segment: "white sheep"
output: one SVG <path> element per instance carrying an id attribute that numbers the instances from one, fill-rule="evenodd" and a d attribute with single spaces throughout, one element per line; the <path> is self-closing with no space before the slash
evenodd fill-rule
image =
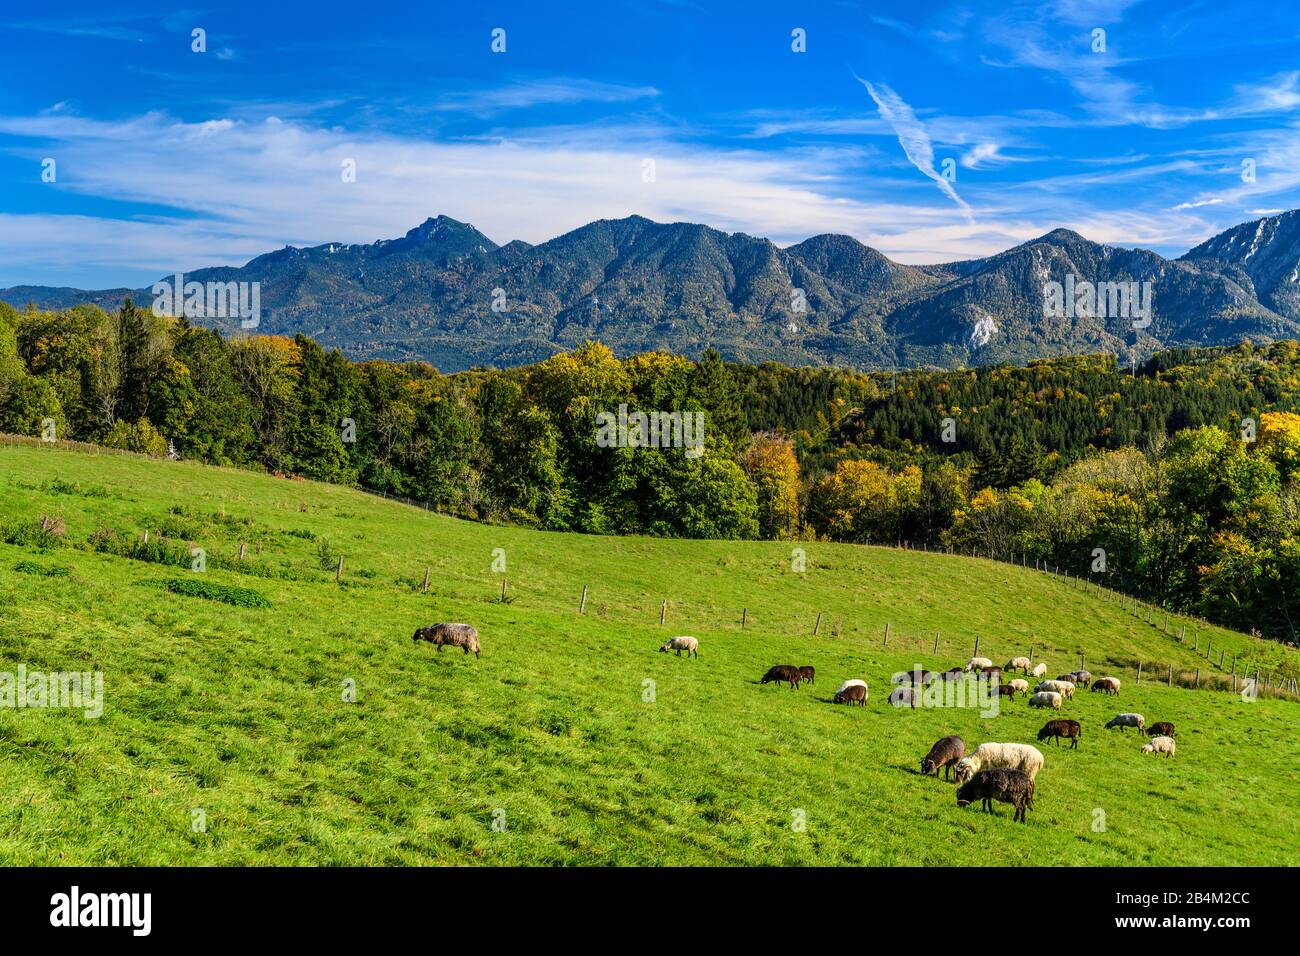
<path id="1" fill-rule="evenodd" d="M 1004 667 L 1004 671 L 1021 670 L 1025 673 L 1028 673 L 1032 665 L 1030 658 L 1023 656 L 1018 656 L 1010 660 Z"/>
<path id="2" fill-rule="evenodd" d="M 660 652 L 666 652 L 673 649 L 677 652 L 677 656 L 681 656 L 681 651 L 686 650 L 688 658 L 692 656 L 698 658 L 698 641 L 695 637 L 689 636 L 676 636 L 664 643 L 659 649 Z"/>
<path id="3" fill-rule="evenodd" d="M 1145 728 L 1145 719 L 1143 715 L 1136 713 L 1121 713 L 1112 718 L 1105 726 L 1107 730 L 1113 727 L 1119 727 L 1122 731 L 1128 727 L 1135 727 L 1140 731 Z"/>
<path id="4" fill-rule="evenodd" d="M 912 687 L 897 687 L 890 695 L 887 702 L 892 706 L 899 707 L 906 706 L 915 708 L 917 704 L 917 700 L 919 696 Z"/>
<path id="5" fill-rule="evenodd" d="M 1040 663 L 1034 667 L 1030 675 L 1035 678 L 1042 678 L 1047 672 L 1047 667 L 1046 663 Z"/>
<path id="6" fill-rule="evenodd" d="M 1007 682 L 1008 686 L 1012 688 L 1017 693 L 1028 694 L 1029 688 L 1028 682 L 1025 679 L 1017 678 Z"/>
<path id="7" fill-rule="evenodd" d="M 836 694 L 841 694 L 850 687 L 857 686 L 861 686 L 865 688 L 868 686 L 866 681 L 862 679 L 846 679 L 839 687 L 836 692 Z"/>
<path id="8" fill-rule="evenodd" d="M 1065 699 L 1073 699 L 1074 693 L 1076 688 L 1075 684 L 1067 681 L 1057 680 L 1047 680 L 1041 682 L 1034 687 L 1035 692 L 1055 692 L 1062 695 Z"/>
<path id="9" fill-rule="evenodd" d="M 1062 706 L 1062 694 L 1052 691 L 1036 692 L 1029 698 L 1028 703 L 1030 707 L 1050 707 L 1059 711 Z"/>
<path id="10" fill-rule="evenodd" d="M 993 666 L 991 659 L 981 657 L 971 657 L 968 661 L 963 670 L 970 671 L 973 669 L 985 669 Z"/>
<path id="11" fill-rule="evenodd" d="M 1163 753 L 1168 757 L 1174 756 L 1176 751 L 1176 744 L 1173 738 L 1166 736 L 1157 736 L 1152 738 L 1141 749 L 1141 753 L 1153 753 L 1151 752 Z"/>
<path id="12" fill-rule="evenodd" d="M 1038 771 L 1042 769 L 1044 761 L 1042 753 L 1036 748 L 1030 745 L 1015 743 L 983 743 L 975 751 L 956 764 L 954 774 L 958 783 L 963 783 L 980 770 L 988 768 L 1003 768 L 1021 770 L 1033 780 Z"/>

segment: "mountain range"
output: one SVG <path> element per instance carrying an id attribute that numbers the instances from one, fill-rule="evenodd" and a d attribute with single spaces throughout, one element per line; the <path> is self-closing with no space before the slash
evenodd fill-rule
<path id="1" fill-rule="evenodd" d="M 260 334 L 306 334 L 357 359 L 428 360 L 444 371 L 530 363 L 590 339 L 599 339 L 621 355 L 660 349 L 695 357 L 709 346 L 738 361 L 882 368 L 1018 363 L 1056 354 L 1226 344 L 1300 337 L 1300 209 L 1235 226 L 1171 260 L 1147 250 L 1100 245 L 1063 228 L 990 257 L 925 267 L 899 264 L 847 235 L 818 235 L 785 249 L 766 239 L 690 223 L 658 223 L 639 216 L 593 222 L 537 246 L 516 240 L 500 246 L 470 225 L 444 216 L 429 219 L 400 238 L 370 243 L 288 247 L 259 256 L 241 267 L 213 267 L 185 273 L 186 282 L 260 282 Z M 1074 282 L 1151 282 L 1153 306 L 1150 325 L 1136 329 L 1130 316 L 1050 315 L 1043 305 L 1047 283 L 1065 283 L 1071 274 Z M 153 302 L 151 289 L 86 290 L 18 285 L 0 291 L 0 298 L 16 307 L 65 308 L 84 302 L 115 309 L 128 294 L 140 305 Z M 202 319 L 202 323 L 236 332 L 239 320 Z"/>

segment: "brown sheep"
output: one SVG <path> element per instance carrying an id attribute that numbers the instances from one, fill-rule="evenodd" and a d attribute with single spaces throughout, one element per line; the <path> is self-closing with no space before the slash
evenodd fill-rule
<path id="1" fill-rule="evenodd" d="M 1014 700 L 1016 688 L 1009 684 L 998 684 L 996 689 L 999 696 L 1004 697 L 1009 697 Z"/>
<path id="2" fill-rule="evenodd" d="M 465 654 L 473 652 L 477 659 L 480 655 L 480 647 L 477 630 L 472 626 L 461 623 L 442 623 L 418 629 L 414 632 L 413 641 L 417 642 L 423 640 L 436 645 L 440 653 L 443 646 L 461 646 Z"/>
<path id="3" fill-rule="evenodd" d="M 951 767 L 965 756 L 965 741 L 959 736 L 951 735 L 942 738 L 934 744 L 927 755 L 921 762 L 921 772 L 925 775 L 933 774 L 937 780 L 940 767 L 944 770 L 945 780 L 951 779 Z"/>
<path id="4" fill-rule="evenodd" d="M 979 770 L 972 778 L 957 789 L 957 806 L 962 807 L 968 806 L 976 800 L 982 800 L 984 811 L 993 813 L 993 801 L 1005 802 L 1013 805 L 1015 809 L 1014 820 L 1026 823 L 1026 811 L 1033 807 L 1034 781 L 1022 771 L 1004 768 L 992 768 Z"/>
<path id="5" fill-rule="evenodd" d="M 815 667 L 810 665 L 798 667 L 801 681 L 805 681 L 811 684 L 815 683 Z"/>
<path id="6" fill-rule="evenodd" d="M 856 704 L 864 707 L 868 694 L 867 686 L 859 683 L 850 685 L 836 692 L 833 699 L 834 703 Z"/>
<path id="7" fill-rule="evenodd" d="M 1166 722 L 1158 722 L 1151 725 L 1147 731 L 1148 735 L 1152 737 L 1161 736 L 1175 737 L 1175 727 L 1172 723 Z"/>
<path id="8" fill-rule="evenodd" d="M 1112 677 L 1103 677 L 1097 679 L 1092 685 L 1090 689 L 1093 692 L 1102 692 L 1118 696 L 1120 691 L 1120 681 Z"/>
<path id="9" fill-rule="evenodd" d="M 799 668 L 793 665 L 782 664 L 771 667 L 761 679 L 762 684 L 772 682 L 779 683 L 788 681 L 792 690 L 797 689 L 801 676 Z"/>
<path id="10" fill-rule="evenodd" d="M 1072 740 L 1071 749 L 1077 749 L 1079 740 L 1081 736 L 1081 724 L 1073 719 L 1055 719 L 1046 723 L 1038 733 L 1038 740 L 1043 741 L 1049 737 L 1053 738 L 1055 743 L 1059 747 L 1059 738 L 1064 737 Z"/>

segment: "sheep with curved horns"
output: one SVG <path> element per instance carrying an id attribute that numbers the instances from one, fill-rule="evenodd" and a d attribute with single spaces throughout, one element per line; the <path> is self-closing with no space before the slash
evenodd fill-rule
<path id="1" fill-rule="evenodd" d="M 681 656 L 683 650 L 687 651 L 687 656 L 698 658 L 698 640 L 691 636 L 677 636 L 670 639 L 658 648 L 659 652 L 667 652 L 674 649 L 677 656 Z"/>
<path id="2" fill-rule="evenodd" d="M 868 696 L 868 686 L 866 681 L 861 679 L 848 679 L 843 682 L 834 694 L 833 703 L 840 703 L 857 704 L 864 707 Z"/>
<path id="3" fill-rule="evenodd" d="M 980 745 L 973 753 L 958 761 L 954 770 L 954 775 L 958 783 L 965 782 L 980 770 L 988 768 L 1002 768 L 1019 770 L 1034 779 L 1043 766 L 1044 760 L 1042 753 L 1031 745 L 1015 743 L 1000 743 L 989 742 Z"/>
<path id="4" fill-rule="evenodd" d="M 1075 692 L 1075 685 L 1071 682 L 1060 680 L 1047 680 L 1039 683 L 1034 688 L 1035 692 L 1055 692 L 1061 694 L 1064 698 L 1072 700 Z"/>
<path id="5" fill-rule="evenodd" d="M 976 669 L 982 670 L 993 666 L 993 662 L 988 658 L 972 656 L 965 665 L 964 671 L 969 671 Z"/>
<path id="6" fill-rule="evenodd" d="M 1105 726 L 1106 730 L 1115 727 L 1119 727 L 1122 731 L 1128 727 L 1134 727 L 1141 732 L 1145 727 L 1145 720 L 1142 714 L 1135 713 L 1121 713 L 1112 718 Z"/>
<path id="7" fill-rule="evenodd" d="M 1027 704 L 1031 707 L 1050 707 L 1056 710 L 1061 710 L 1062 704 L 1062 697 L 1060 693 L 1048 691 L 1034 693 L 1029 699 Z"/>
<path id="8" fill-rule="evenodd" d="M 1032 665 L 1031 658 L 1023 656 L 1018 656 L 1008 661 L 1004 668 L 1005 671 L 1020 670 L 1028 674 Z"/>
<path id="9" fill-rule="evenodd" d="M 477 630 L 472 626 L 461 623 L 441 623 L 417 629 L 412 640 L 416 642 L 423 640 L 433 644 L 441 651 L 443 646 L 460 646 L 466 654 L 473 652 L 477 659 L 480 655 L 480 647 Z"/>
<path id="10" fill-rule="evenodd" d="M 1173 738 L 1166 736 L 1157 736 L 1150 739 L 1141 749 L 1141 753 L 1161 753 L 1165 754 L 1167 758 L 1175 755 L 1176 749 L 1176 744 Z"/>

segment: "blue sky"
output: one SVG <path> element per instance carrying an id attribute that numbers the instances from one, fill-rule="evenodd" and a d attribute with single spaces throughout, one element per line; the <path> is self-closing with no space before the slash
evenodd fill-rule
<path id="1" fill-rule="evenodd" d="M 660 221 L 690 220 L 790 243 L 823 232 L 845 232 L 903 262 L 938 262 L 990 254 L 1063 225 L 1099 241 L 1178 254 L 1229 225 L 1300 205 L 1300 28 L 1283 4 L 1194 2 L 792 3 L 619 0 L 550 4 L 259 2 L 190 9 L 100 1 L 5 7 L 0 23 L 0 285 L 140 286 L 158 276 L 214 264 L 238 264 L 279 246 L 392 238 L 439 212 L 473 223 L 496 241 L 542 241 L 594 219 L 638 213 Z M 496 28 L 505 30 L 505 53 L 491 51 Z M 41 181 L 45 159 L 55 160 L 55 182 Z M 792 50 L 795 29 L 806 31 L 806 52 Z M 195 28 L 205 30 L 206 51 L 192 51 Z M 355 182 L 340 175 L 348 160 L 355 162 Z"/>

